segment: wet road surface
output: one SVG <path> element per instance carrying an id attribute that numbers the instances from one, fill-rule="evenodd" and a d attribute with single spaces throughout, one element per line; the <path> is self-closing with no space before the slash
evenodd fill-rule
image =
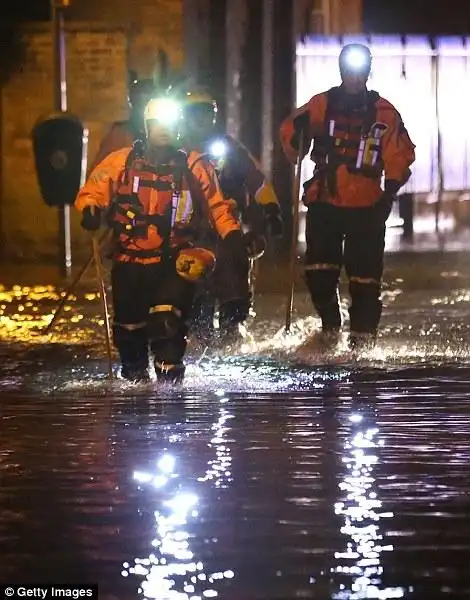
<path id="1" fill-rule="evenodd" d="M 297 294 L 293 335 L 282 334 L 283 299 L 270 290 L 257 299 L 257 319 L 244 343 L 232 349 L 232 356 L 191 346 L 187 379 L 182 390 L 157 389 L 155 384 L 131 386 L 120 380 L 108 383 L 98 299 L 92 288 L 78 290 L 51 337 L 40 335 L 60 297 L 53 285 L 4 286 L 0 294 L 0 583 L 98 582 L 102 599 L 132 600 L 136 598 L 258 600 L 306 598 L 333 600 L 408 598 L 470 598 L 470 472 L 469 270 L 465 254 L 450 254 L 443 257 L 397 258 L 386 276 L 382 333 L 377 349 L 355 361 L 341 344 L 334 356 L 319 356 L 310 335 L 319 327 L 304 293 Z"/>

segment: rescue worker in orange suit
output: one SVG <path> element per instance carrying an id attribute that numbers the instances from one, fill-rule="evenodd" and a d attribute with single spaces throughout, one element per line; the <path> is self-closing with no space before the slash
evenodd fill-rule
<path id="1" fill-rule="evenodd" d="M 89 173 L 103 160 L 112 152 L 131 146 L 135 141 L 145 138 L 144 122 L 143 117 L 145 106 L 155 93 L 155 87 L 152 79 L 134 79 L 130 86 L 128 97 L 128 103 L 130 111 L 129 120 L 114 122 L 109 131 L 102 140 L 93 162 L 90 167 Z"/>
<path id="2" fill-rule="evenodd" d="M 217 104 L 210 94 L 201 89 L 194 89 L 186 94 L 184 102 L 184 139 L 187 146 L 205 153 L 216 169 L 222 191 L 225 198 L 231 200 L 235 213 L 243 225 L 245 241 L 250 258 L 250 279 L 254 261 L 263 255 L 266 247 L 265 235 L 269 230 L 274 239 L 283 235 L 283 224 L 278 200 L 272 186 L 265 176 L 259 163 L 242 144 L 229 134 L 216 135 Z M 239 325 L 244 323 L 249 314 L 253 292 L 251 289 L 249 302 L 240 297 L 239 291 L 233 287 L 231 275 L 227 265 L 218 257 L 213 279 L 201 288 L 196 303 L 194 319 L 195 327 L 201 337 L 211 336 L 214 332 L 214 322 L 215 304 L 219 303 L 219 334 L 231 336 L 238 333 Z"/>
<path id="3" fill-rule="evenodd" d="M 193 241 L 202 235 L 202 230 L 212 226 L 221 239 L 220 248 L 222 257 L 231 267 L 233 278 L 239 280 L 239 287 L 243 287 L 248 269 L 248 259 L 239 223 L 232 213 L 230 203 L 223 197 L 213 167 L 200 153 L 177 150 L 181 106 L 168 96 L 150 100 L 145 110 L 146 141 L 111 154 L 95 168 L 77 197 L 76 207 L 83 212 L 82 226 L 89 231 L 98 230 L 101 221 L 100 212 L 106 211 L 107 220 L 114 234 L 114 247 L 111 277 L 114 309 L 113 340 L 122 361 L 122 377 L 135 381 L 148 380 L 148 344 L 152 350 L 157 380 L 180 382 L 184 374 L 183 358 L 186 350 L 188 329 L 187 324 L 191 312 L 196 280 L 212 269 L 216 258 L 210 250 L 194 246 Z M 245 296 L 249 292 L 245 283 Z"/>
<path id="4" fill-rule="evenodd" d="M 340 271 L 344 265 L 349 280 L 350 306 L 349 310 L 350 324 L 349 342 L 353 349 L 367 349 L 374 345 L 382 312 L 381 285 L 383 270 L 386 223 L 398 191 L 408 180 L 411 174 L 410 167 L 415 159 L 414 148 L 400 115 L 391 103 L 366 87 L 371 69 L 372 57 L 368 47 L 358 44 L 344 46 L 339 57 L 339 66 L 342 82 L 340 86 L 314 96 L 284 121 L 280 129 L 281 142 L 286 155 L 291 162 L 295 162 L 299 152 L 299 139 L 304 138 L 303 153 L 307 152 L 313 139 L 311 158 L 315 164 L 314 176 L 304 186 L 303 202 L 307 205 L 305 279 L 315 308 L 322 322 L 322 337 L 327 346 L 337 341 L 342 322 L 338 290 Z M 384 190 L 380 185 L 384 174 Z"/>

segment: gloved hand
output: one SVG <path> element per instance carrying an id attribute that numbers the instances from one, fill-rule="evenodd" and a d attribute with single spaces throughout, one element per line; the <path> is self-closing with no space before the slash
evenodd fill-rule
<path id="1" fill-rule="evenodd" d="M 264 206 L 266 228 L 270 231 L 272 238 L 282 238 L 284 231 L 284 225 L 281 214 L 279 206 L 276 204 L 268 204 Z"/>
<path id="2" fill-rule="evenodd" d="M 306 135 L 308 135 L 310 127 L 310 117 L 308 111 L 304 111 L 304 112 L 298 115 L 293 119 L 293 123 L 296 134 L 300 134 L 302 131 Z"/>
<path id="3" fill-rule="evenodd" d="M 220 305 L 233 301 L 242 302 L 240 301 L 249 300 L 249 286 L 248 282 L 249 268 L 249 262 L 247 249 L 241 231 L 233 231 L 222 240 L 219 245 L 217 255 L 217 285 Z"/>
<path id="4" fill-rule="evenodd" d="M 242 234 L 240 230 L 236 230 L 229 233 L 221 242 L 219 248 L 220 263 L 225 264 L 231 269 L 241 276 L 248 276 L 249 265 L 247 248 Z"/>
<path id="5" fill-rule="evenodd" d="M 82 216 L 81 225 L 85 230 L 90 231 L 96 231 L 100 228 L 101 224 L 101 217 L 102 211 L 97 207 L 86 207 L 83 211 Z"/>
<path id="6" fill-rule="evenodd" d="M 386 181 L 385 179 L 384 185 L 385 193 L 396 198 L 396 196 L 399 190 L 402 186 L 402 185 L 399 181 L 391 179 L 387 179 Z"/>
<path id="7" fill-rule="evenodd" d="M 251 231 L 247 231 L 243 236 L 244 241 L 247 248 L 249 258 L 255 260 L 261 258 L 266 250 L 267 244 L 265 237 L 261 235 L 258 235 Z"/>
<path id="8" fill-rule="evenodd" d="M 385 188 L 383 193 L 376 205 L 377 209 L 379 210 L 380 218 L 385 222 L 388 218 L 391 212 L 397 193 L 401 186 L 401 183 L 396 180 L 385 180 Z"/>
<path id="9" fill-rule="evenodd" d="M 301 114 L 297 116 L 293 119 L 293 124 L 295 132 L 291 140 L 291 145 L 295 150 L 299 150 L 299 146 L 300 134 L 303 133 L 303 138 L 304 150 L 306 146 L 306 142 L 309 137 L 310 133 L 310 117 L 308 111 L 306 111 Z"/>

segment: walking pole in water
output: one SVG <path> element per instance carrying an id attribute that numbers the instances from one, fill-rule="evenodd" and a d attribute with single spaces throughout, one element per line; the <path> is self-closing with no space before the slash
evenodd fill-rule
<path id="1" fill-rule="evenodd" d="M 108 376 L 111 381 L 113 379 L 112 364 L 111 333 L 109 319 L 109 314 L 106 291 L 102 271 L 102 267 L 99 241 L 96 235 L 92 235 L 93 254 L 96 270 L 96 274 L 100 291 L 100 296 L 104 320 L 106 340 L 108 363 Z"/>
<path id="2" fill-rule="evenodd" d="M 63 310 L 65 305 L 74 291 L 76 287 L 81 280 L 92 264 L 94 260 L 94 254 L 92 253 L 88 260 L 83 266 L 67 290 L 65 294 L 62 298 L 55 312 L 51 321 L 44 330 L 44 334 L 48 335 Z M 107 237 L 109 233 L 108 229 L 99 239 L 99 246 L 103 243 Z"/>
<path id="3" fill-rule="evenodd" d="M 290 332 L 292 318 L 296 270 L 297 252 L 299 229 L 299 201 L 301 177 L 301 167 L 303 158 L 304 134 L 302 130 L 299 137 L 299 153 L 297 161 L 295 178 L 294 179 L 292 197 L 292 207 L 293 227 L 289 269 L 289 285 L 286 308 L 285 321 L 285 328 L 286 334 Z"/>

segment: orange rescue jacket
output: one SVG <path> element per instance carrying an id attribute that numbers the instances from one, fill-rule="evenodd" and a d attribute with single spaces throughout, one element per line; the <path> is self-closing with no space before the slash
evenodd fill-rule
<path id="1" fill-rule="evenodd" d="M 414 146 L 399 114 L 392 104 L 372 91 L 368 91 L 362 103 L 352 109 L 348 109 L 344 101 L 345 95 L 340 87 L 314 96 L 306 104 L 299 108 L 281 124 L 280 133 L 283 150 L 290 161 L 295 162 L 298 155 L 298 136 L 295 125 L 295 119 L 304 119 L 304 151 L 307 152 L 313 139 L 314 144 L 311 156 L 316 166 L 314 177 L 305 184 L 304 202 L 326 201 L 338 206 L 349 207 L 366 207 L 374 205 L 382 195 L 381 181 L 383 173 L 386 180 L 395 180 L 404 185 L 411 175 L 409 168 L 415 159 Z"/>
<path id="2" fill-rule="evenodd" d="M 231 204 L 223 196 L 214 170 L 202 154 L 193 151 L 188 155 L 176 150 L 166 164 L 153 165 L 147 162 L 143 155 L 134 154 L 135 150 L 129 147 L 109 154 L 94 170 L 78 194 L 75 205 L 79 211 L 94 206 L 107 210 L 108 218 L 115 234 L 116 248 L 113 258 L 119 262 L 155 263 L 160 261 L 165 252 L 190 245 L 202 228 L 212 226 L 223 239 L 231 232 L 240 229 L 240 225 L 231 210 Z"/>

